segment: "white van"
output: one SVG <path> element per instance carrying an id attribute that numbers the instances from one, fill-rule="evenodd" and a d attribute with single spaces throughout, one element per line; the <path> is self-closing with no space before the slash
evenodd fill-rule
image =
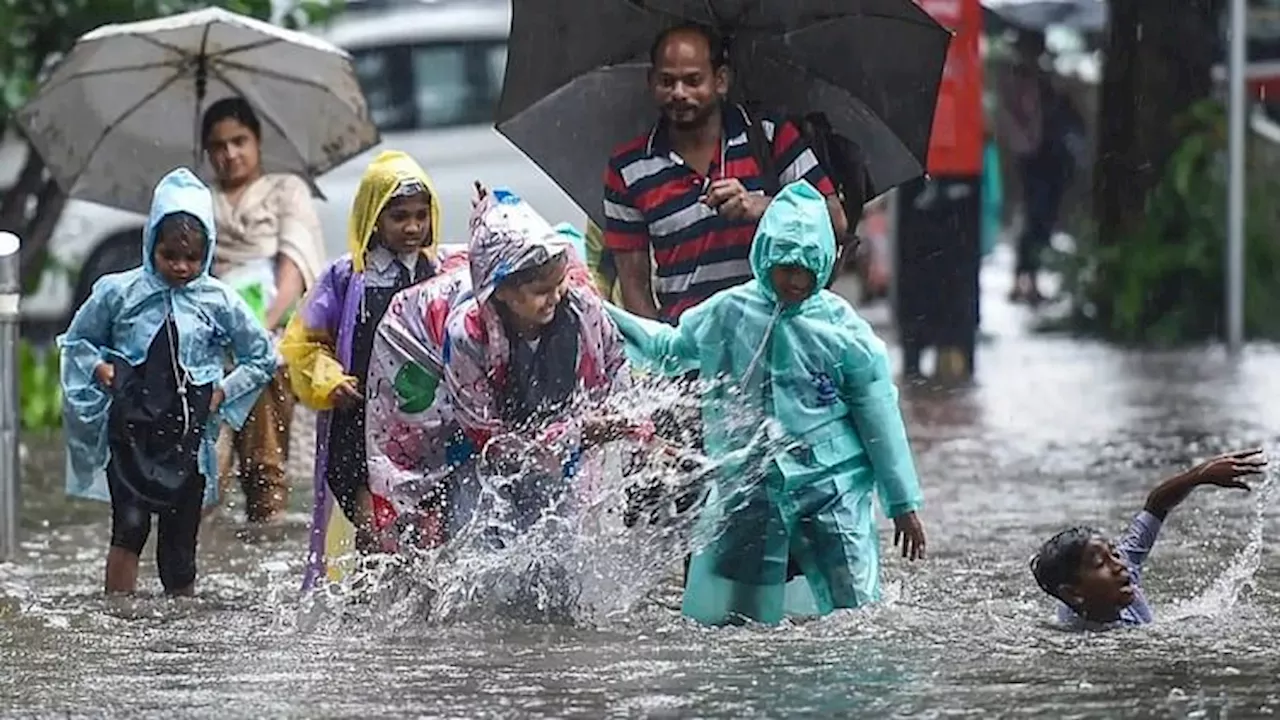
<path id="1" fill-rule="evenodd" d="M 383 132 L 383 144 L 324 175 L 318 183 L 327 200 L 318 203 L 328 256 L 334 257 L 345 251 L 347 214 L 361 174 L 371 158 L 382 149 L 400 149 L 414 156 L 430 174 L 442 201 L 444 242 L 465 242 L 473 180 L 512 188 L 554 222 L 585 223 L 585 214 L 539 169 L 492 127 L 501 90 L 510 22 L 510 6 L 507 0 L 439 0 L 427 3 L 403 3 L 342 14 L 318 33 L 351 52 L 372 116 Z M 50 241 L 51 262 L 37 290 L 23 301 L 23 319 L 30 323 L 64 325 L 99 276 L 139 265 L 143 217 L 92 203 L 70 202 Z M 21 160 L 10 155 L 1 165 L 19 167 Z"/>

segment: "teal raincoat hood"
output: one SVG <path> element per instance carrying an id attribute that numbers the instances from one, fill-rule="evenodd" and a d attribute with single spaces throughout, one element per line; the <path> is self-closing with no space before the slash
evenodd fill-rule
<path id="1" fill-rule="evenodd" d="M 836 259 L 835 235 L 825 197 L 812 185 L 805 180 L 787 185 L 770 203 L 759 223 L 750 250 L 750 262 L 759 289 L 771 302 L 777 302 L 778 298 L 770 279 L 770 271 L 778 265 L 798 265 L 811 271 L 816 279 L 814 293 L 804 302 L 809 303 L 818 293 L 818 288 L 825 287 L 833 272 Z"/>
<path id="2" fill-rule="evenodd" d="M 128 271 L 104 276 L 95 283 L 90 297 L 77 311 L 64 335 L 58 338 L 65 438 L 68 448 L 67 490 L 72 495 L 101 500 L 109 500 L 104 471 L 110 455 L 107 433 L 113 393 L 95 378 L 98 365 L 119 360 L 134 367 L 146 361 L 152 343 L 171 315 L 177 330 L 177 360 L 192 385 L 218 384 L 226 396 L 218 412 L 211 414 L 198 461 L 206 482 L 206 502 L 216 501 L 217 482 L 215 444 L 219 422 L 241 427 L 262 388 L 276 371 L 276 356 L 269 336 L 240 294 L 210 275 L 216 237 L 212 194 L 190 170 L 181 167 L 167 174 L 155 188 L 152 207 L 143 236 L 143 265 Z M 202 273 L 180 287 L 171 286 L 154 267 L 157 228 L 164 217 L 177 212 L 189 213 L 203 224 L 208 237 Z M 228 351 L 235 357 L 235 369 L 225 370 Z"/>

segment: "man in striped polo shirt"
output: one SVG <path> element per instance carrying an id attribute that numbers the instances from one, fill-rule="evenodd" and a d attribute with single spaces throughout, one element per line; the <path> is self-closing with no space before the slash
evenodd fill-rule
<path id="1" fill-rule="evenodd" d="M 662 115 L 650 131 L 620 146 L 611 157 L 605 177 L 605 246 L 613 253 L 624 306 L 633 313 L 670 322 L 716 292 L 752 279 L 748 254 L 756 224 L 770 201 L 763 191 L 767 184 L 752 149 L 748 128 L 753 120 L 742 107 L 725 102 L 731 80 L 723 41 L 703 26 L 685 25 L 661 33 L 651 49 L 651 88 Z M 772 155 L 780 186 L 804 178 L 826 195 L 838 238 L 844 235 L 848 225 L 833 186 L 794 123 L 757 118 Z"/>

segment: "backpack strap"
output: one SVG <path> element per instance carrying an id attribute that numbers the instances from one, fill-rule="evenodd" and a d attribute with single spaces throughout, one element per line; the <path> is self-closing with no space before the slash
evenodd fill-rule
<path id="1" fill-rule="evenodd" d="M 743 110 L 747 127 L 746 131 L 748 144 L 751 154 L 761 171 L 765 194 L 771 197 L 776 196 L 781 189 L 780 179 L 774 161 L 772 144 L 766 135 L 761 119 L 752 115 L 751 111 L 744 106 Z"/>

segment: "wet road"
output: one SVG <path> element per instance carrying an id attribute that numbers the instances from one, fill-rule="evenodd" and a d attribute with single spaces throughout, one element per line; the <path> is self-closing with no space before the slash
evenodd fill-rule
<path id="1" fill-rule="evenodd" d="M 245 538 L 229 517 L 208 524 L 202 535 L 200 597 L 185 603 L 152 597 L 110 602 L 98 595 L 106 538 L 105 508 L 61 500 L 47 453 L 34 449 L 27 461 L 46 472 L 29 474 L 26 542 L 19 562 L 0 566 L 0 713 L 7 716 L 114 717 L 1055 717 L 1259 717 L 1279 709 L 1280 574 L 1269 542 L 1277 526 L 1268 486 L 1252 494 L 1203 489 L 1171 516 L 1147 568 L 1146 588 L 1160 621 L 1150 628 L 1097 635 L 1068 634 L 1047 625 L 1053 609 L 1031 580 L 1026 561 L 1041 539 L 1065 525 L 1085 522 L 1119 533 L 1155 481 L 1199 457 L 1244 445 L 1280 446 L 1280 350 L 1255 348 L 1236 364 L 1215 350 L 1137 354 L 1020 332 L 1021 317 L 998 299 L 1004 274 L 992 274 L 983 315 L 993 339 L 981 349 L 977 386 L 948 392 L 910 389 L 906 405 L 925 489 L 931 559 L 913 568 L 893 557 L 885 561 L 889 601 L 873 609 L 779 629 L 702 630 L 686 625 L 656 602 L 598 626 L 567 628 L 489 620 L 438 627 L 397 611 L 300 601 L 296 589 L 302 566 L 305 493 L 297 493 L 292 523 L 274 537 Z M 145 587 L 156 589 L 152 564 L 144 560 Z"/>

